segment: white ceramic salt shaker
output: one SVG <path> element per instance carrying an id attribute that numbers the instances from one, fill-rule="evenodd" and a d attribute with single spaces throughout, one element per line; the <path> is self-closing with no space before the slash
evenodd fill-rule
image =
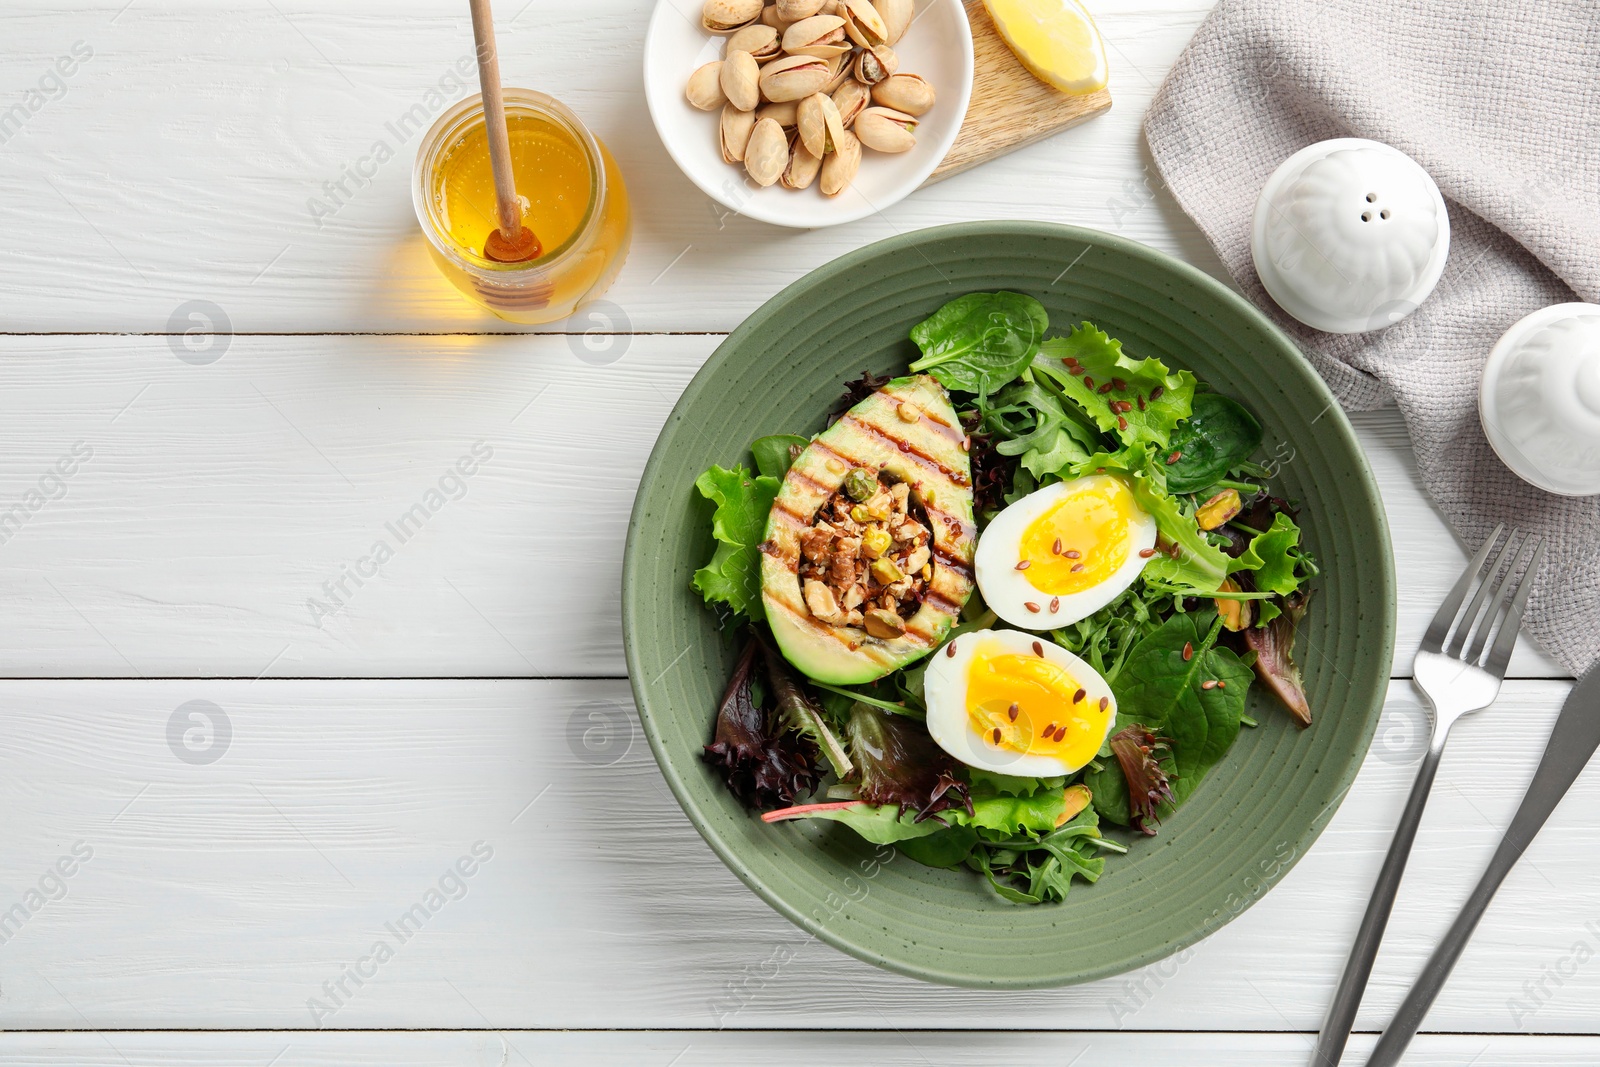
<path id="1" fill-rule="evenodd" d="M 1270 176 L 1258 200 L 1253 220 L 1252 253 L 1258 274 L 1270 296 L 1290 315 L 1316 330 L 1350 335 L 1385 328 L 1409 314 L 1432 292 L 1440 277 L 1449 251 L 1449 223 L 1444 201 L 1434 181 L 1417 162 L 1393 147 L 1367 139 L 1341 138 L 1315 143 L 1293 154 Z"/>
<path id="2" fill-rule="evenodd" d="M 1528 482 L 1553 493 L 1571 496 L 1600 495 L 1600 304 L 1568 303 L 1546 307 L 1525 317 L 1508 329 L 1492 350 L 1484 369 L 1479 398 L 1480 419 L 1489 442 L 1506 465 Z"/>

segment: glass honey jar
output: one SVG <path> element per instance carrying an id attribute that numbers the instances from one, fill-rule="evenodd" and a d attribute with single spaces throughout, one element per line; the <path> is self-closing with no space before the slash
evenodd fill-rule
<path id="1" fill-rule="evenodd" d="M 499 223 L 481 96 L 468 97 L 443 114 L 422 139 L 413 173 L 414 206 L 434 261 L 447 279 L 468 297 L 505 320 L 535 325 L 568 318 L 579 305 L 599 297 L 612 283 L 626 256 L 631 234 L 631 211 L 625 183 L 611 154 L 566 105 L 534 90 L 505 88 L 504 99 L 516 191 L 523 208 L 523 224 L 534 232 L 543 248 L 536 259 L 506 264 L 485 257 L 485 243 Z"/>

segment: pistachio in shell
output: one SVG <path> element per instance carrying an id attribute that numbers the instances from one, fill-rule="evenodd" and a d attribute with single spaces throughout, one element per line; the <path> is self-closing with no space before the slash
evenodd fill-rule
<path id="1" fill-rule="evenodd" d="M 775 5 L 778 18 L 790 22 L 797 22 L 821 13 L 828 0 L 777 0 Z"/>
<path id="2" fill-rule="evenodd" d="M 784 32 L 782 42 L 783 51 L 791 55 L 808 55 L 826 59 L 851 51 L 853 46 L 846 38 L 843 28 L 843 18 L 830 15 L 816 15 L 791 24 Z"/>
<path id="3" fill-rule="evenodd" d="M 726 163 L 738 163 L 744 160 L 747 145 L 756 122 L 754 113 L 750 111 L 742 111 L 730 104 L 723 106 L 719 126 L 720 145 L 722 157 Z"/>
<path id="4" fill-rule="evenodd" d="M 719 84 L 729 103 L 742 111 L 752 111 L 760 102 L 760 68 L 754 57 L 744 51 L 730 51 L 722 62 L 719 77 Z"/>
<path id="5" fill-rule="evenodd" d="M 837 195 L 853 181 L 859 169 L 861 157 L 861 145 L 855 135 L 846 130 L 835 146 L 835 151 L 828 154 L 822 161 L 820 190 L 823 194 L 830 197 Z"/>
<path id="6" fill-rule="evenodd" d="M 887 43 L 888 29 L 872 0 L 840 0 L 840 14 L 844 21 L 844 28 L 849 38 L 862 48 L 868 48 Z"/>
<path id="7" fill-rule="evenodd" d="M 749 53 L 758 63 L 768 61 L 781 53 L 780 36 L 775 28 L 761 23 L 752 23 L 741 28 L 727 39 L 726 48 L 728 52 L 741 51 Z"/>
<path id="8" fill-rule="evenodd" d="M 798 135 L 808 151 L 820 158 L 825 156 L 842 137 L 844 127 L 838 108 L 830 97 L 821 93 L 817 93 L 800 101 L 797 109 Z"/>
<path id="9" fill-rule="evenodd" d="M 763 0 L 705 0 L 702 10 L 702 24 L 704 29 L 713 34 L 730 34 L 759 18 L 763 10 Z"/>
<path id="10" fill-rule="evenodd" d="M 710 111 L 721 107 L 727 102 L 727 98 L 720 85 L 721 61 L 712 61 L 696 69 L 689 79 L 686 88 L 686 97 L 691 105 L 701 110 Z"/>
<path id="11" fill-rule="evenodd" d="M 759 86 L 761 94 L 768 100 L 775 103 L 801 99 L 820 91 L 829 79 L 829 61 L 811 56 L 787 56 L 770 62 L 760 73 Z"/>
<path id="12" fill-rule="evenodd" d="M 775 5 L 767 5 L 762 11 L 759 21 L 763 24 L 773 28 L 780 36 L 792 21 L 781 18 Z"/>
<path id="13" fill-rule="evenodd" d="M 852 76 L 853 52 L 846 52 L 829 58 L 829 78 L 820 91 L 831 95 L 841 85 Z"/>
<path id="14" fill-rule="evenodd" d="M 865 147 L 886 153 L 908 152 L 916 143 L 914 132 L 918 124 L 915 117 L 884 107 L 869 107 L 858 116 L 853 128 L 854 134 Z"/>
<path id="15" fill-rule="evenodd" d="M 830 95 L 840 115 L 843 127 L 847 129 L 851 127 L 860 113 L 872 103 L 871 93 L 868 87 L 851 77 Z"/>
<path id="16" fill-rule="evenodd" d="M 935 101 L 935 90 L 920 75 L 896 73 L 871 88 L 871 98 L 874 104 L 885 107 L 919 118 L 932 108 Z"/>
<path id="17" fill-rule="evenodd" d="M 768 187 L 775 183 L 783 173 L 789 161 L 789 151 L 788 140 L 780 125 L 773 119 L 764 119 L 756 123 L 748 140 L 744 161 L 747 172 L 752 180 L 762 187 Z"/>
<path id="18" fill-rule="evenodd" d="M 869 49 L 863 50 L 857 54 L 852 70 L 856 79 L 869 86 L 875 86 L 893 76 L 898 71 L 898 56 L 888 45 L 878 45 Z"/>
<path id="19" fill-rule="evenodd" d="M 794 129 L 798 123 L 797 113 L 799 101 L 786 101 L 777 103 L 767 103 L 758 108 L 756 112 L 756 118 L 758 122 L 764 119 L 771 118 L 778 122 L 780 126 L 786 129 Z"/>
<path id="20" fill-rule="evenodd" d="M 915 16 L 914 0 L 873 0 L 873 4 L 882 20 L 886 29 L 885 42 L 892 46 L 897 44 L 911 24 Z"/>
<path id="21" fill-rule="evenodd" d="M 822 159 L 810 153 L 802 141 L 796 136 L 793 141 L 790 157 L 781 179 L 781 184 L 788 188 L 798 190 L 808 188 L 816 179 L 822 167 Z"/>

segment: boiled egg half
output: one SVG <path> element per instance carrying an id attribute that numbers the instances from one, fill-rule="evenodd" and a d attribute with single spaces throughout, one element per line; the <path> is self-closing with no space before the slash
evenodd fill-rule
<path id="1" fill-rule="evenodd" d="M 981 535 L 975 557 L 975 577 L 986 605 L 1006 622 L 1025 629 L 1046 630 L 1070 624 L 1091 615 L 1130 587 L 1154 552 L 1158 532 L 1154 518 L 1139 506 L 1125 480 L 1112 474 L 1094 474 L 1050 485 L 1016 501 L 998 514 Z"/>
<path id="2" fill-rule="evenodd" d="M 1074 773 L 1094 758 L 1109 733 L 1116 714 L 1116 701 L 1107 682 L 1083 660 L 1043 637 L 1014 630 L 981 630 L 957 636 L 932 656 L 925 673 L 926 726 L 936 743 L 957 760 L 975 768 L 1017 776 L 1044 777 Z"/>

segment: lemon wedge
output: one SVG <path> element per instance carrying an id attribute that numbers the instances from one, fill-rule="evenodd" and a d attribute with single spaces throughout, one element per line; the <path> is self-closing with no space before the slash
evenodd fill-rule
<path id="1" fill-rule="evenodd" d="M 1039 79 L 1068 94 L 1087 94 L 1105 87 L 1107 83 L 1107 64 L 1103 41 L 1088 11 L 1076 0 L 984 0 L 985 5 L 1003 38 L 1024 66 Z"/>

